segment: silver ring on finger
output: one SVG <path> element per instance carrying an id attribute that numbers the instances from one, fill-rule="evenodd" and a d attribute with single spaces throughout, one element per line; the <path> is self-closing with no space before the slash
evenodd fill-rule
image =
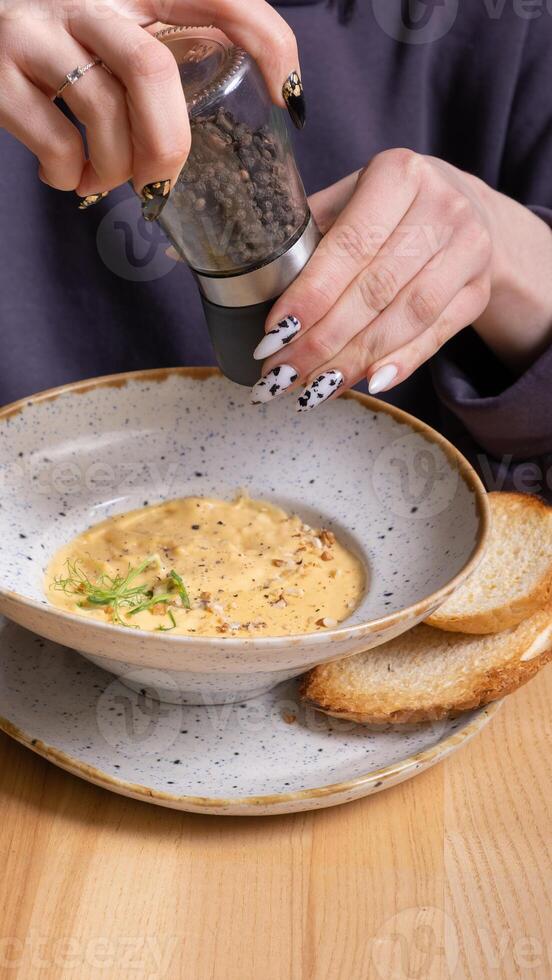
<path id="1" fill-rule="evenodd" d="M 96 66 L 100 66 L 110 73 L 110 71 L 100 58 L 96 58 L 83 66 L 78 66 L 66 74 L 63 81 L 57 90 L 54 98 L 59 98 L 68 87 L 76 84 L 83 75 Z"/>

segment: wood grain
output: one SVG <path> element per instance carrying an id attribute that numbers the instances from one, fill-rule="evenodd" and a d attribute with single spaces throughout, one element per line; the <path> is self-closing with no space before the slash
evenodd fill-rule
<path id="1" fill-rule="evenodd" d="M 528 978 L 547 980 L 552 976 L 552 800 L 551 722 L 552 674 L 550 668 L 512 697 L 479 737 L 443 764 L 409 782 L 371 798 L 334 809 L 282 817 L 220 818 L 181 814 L 118 797 L 61 772 L 4 736 L 0 737 L 0 855 L 3 871 L 0 887 L 0 977 L 51 978 L 188 978 L 198 980 L 452 980 Z"/>

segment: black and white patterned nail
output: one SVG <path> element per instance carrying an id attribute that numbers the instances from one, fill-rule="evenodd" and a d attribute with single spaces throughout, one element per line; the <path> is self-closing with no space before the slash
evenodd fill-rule
<path id="1" fill-rule="evenodd" d="M 304 389 L 297 401 L 297 411 L 302 412 L 309 411 L 325 401 L 333 395 L 344 383 L 344 377 L 340 371 L 332 369 L 321 374 L 308 386 Z"/>
<path id="2" fill-rule="evenodd" d="M 256 348 L 253 355 L 256 360 L 263 360 L 275 353 L 289 343 L 297 334 L 301 328 L 300 322 L 294 315 L 288 315 L 276 324 L 274 328 L 267 332 Z"/>
<path id="3" fill-rule="evenodd" d="M 253 387 L 251 393 L 251 400 L 252 404 L 267 403 L 290 387 L 298 378 L 298 373 L 295 368 L 290 365 L 284 364 L 275 367 L 262 377 Z"/>

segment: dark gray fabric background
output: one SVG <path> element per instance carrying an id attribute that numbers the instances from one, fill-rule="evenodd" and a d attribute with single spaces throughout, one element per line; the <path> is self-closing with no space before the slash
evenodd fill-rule
<path id="1" fill-rule="evenodd" d="M 375 152 L 401 145 L 444 158 L 530 206 L 548 221 L 552 207 L 552 15 L 543 8 L 534 20 L 518 16 L 511 6 L 476 0 L 420 5 L 415 15 L 446 16 L 448 3 L 457 11 L 451 29 L 433 43 L 407 43 L 423 34 L 405 29 L 399 0 L 387 0 L 382 28 L 382 0 L 357 0 L 354 16 L 347 25 L 340 23 L 338 6 L 312 2 L 277 4 L 298 35 L 308 111 L 307 127 L 293 139 L 308 192 L 316 191 L 366 163 Z M 4 403 L 40 389 L 94 375 L 158 366 L 205 364 L 213 360 L 195 287 L 187 270 L 165 258 L 162 234 L 141 222 L 138 203 L 128 187 L 120 188 L 92 210 L 79 213 L 75 196 L 50 189 L 36 180 L 36 160 L 8 134 L 0 132 L 0 182 L 2 235 L 0 241 L 0 402 Z M 550 349 L 522 378 L 511 378 L 468 329 L 423 369 L 389 395 L 391 400 L 442 429 L 478 464 L 488 485 L 547 493 L 547 479 L 552 484 L 552 353 Z M 60 77 L 72 66 L 60 65 Z"/>

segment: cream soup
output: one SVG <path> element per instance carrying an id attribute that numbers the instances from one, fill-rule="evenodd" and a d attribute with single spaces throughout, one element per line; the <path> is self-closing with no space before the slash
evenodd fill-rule
<path id="1" fill-rule="evenodd" d="M 279 636 L 328 629 L 350 616 L 365 590 L 365 568 L 359 559 L 337 541 L 331 531 L 310 529 L 299 517 L 268 503 L 241 496 L 232 501 L 195 497 L 174 500 L 118 515 L 88 529 L 56 553 L 47 570 L 45 588 L 49 600 L 58 607 L 91 618 L 145 630 L 211 636 Z"/>

